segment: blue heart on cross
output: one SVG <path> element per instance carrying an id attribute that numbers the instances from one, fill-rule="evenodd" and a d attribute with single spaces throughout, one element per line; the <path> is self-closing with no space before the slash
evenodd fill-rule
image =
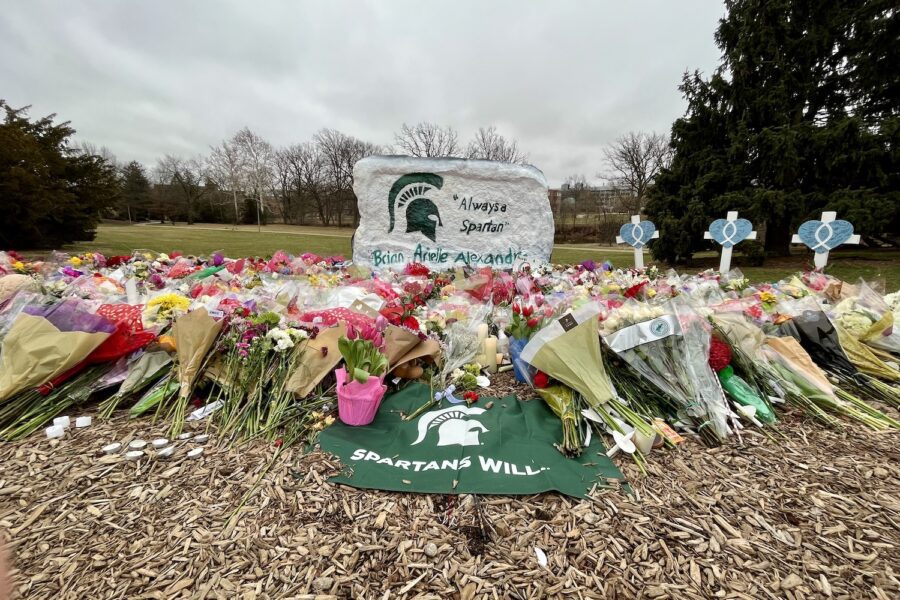
<path id="1" fill-rule="evenodd" d="M 709 227 L 709 232 L 712 239 L 721 245 L 726 248 L 730 248 L 746 239 L 752 232 L 752 223 L 746 219 L 740 218 L 730 221 L 721 218 L 712 222 Z"/>
<path id="2" fill-rule="evenodd" d="M 627 223 L 622 225 L 620 229 L 619 234 L 623 241 L 630 246 L 639 249 L 644 247 L 650 240 L 656 231 L 656 227 L 654 223 L 650 221 L 641 221 L 638 223 Z"/>
<path id="3" fill-rule="evenodd" d="M 825 253 L 848 241 L 853 235 L 853 226 L 850 222 L 843 220 L 835 220 L 827 223 L 819 220 L 811 220 L 804 223 L 799 227 L 798 236 L 802 242 L 817 253 Z"/>

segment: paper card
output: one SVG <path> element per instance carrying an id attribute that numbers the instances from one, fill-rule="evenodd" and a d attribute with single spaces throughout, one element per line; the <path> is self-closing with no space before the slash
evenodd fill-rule
<path id="1" fill-rule="evenodd" d="M 677 445 L 685 441 L 685 439 L 673 429 L 664 421 L 662 419 L 656 418 L 654 421 L 654 425 L 659 433 L 672 443 Z"/>

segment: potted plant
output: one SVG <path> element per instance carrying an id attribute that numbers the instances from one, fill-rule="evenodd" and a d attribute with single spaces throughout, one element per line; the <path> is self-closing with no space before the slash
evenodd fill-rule
<path id="1" fill-rule="evenodd" d="M 366 425 L 372 422 L 386 391 L 383 379 L 388 369 L 388 360 L 383 351 L 384 343 L 381 331 L 372 325 L 358 330 L 348 323 L 347 335 L 339 339 L 338 348 L 346 365 L 335 371 L 337 382 L 338 410 L 340 419 L 346 424 L 355 426 Z"/>

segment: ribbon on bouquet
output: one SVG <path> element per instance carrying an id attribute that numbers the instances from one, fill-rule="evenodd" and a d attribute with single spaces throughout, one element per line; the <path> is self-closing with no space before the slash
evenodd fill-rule
<path id="1" fill-rule="evenodd" d="M 445 399 L 452 404 L 459 404 L 464 402 L 466 400 L 455 397 L 452 393 L 456 390 L 455 385 L 450 384 L 444 391 L 435 393 L 435 401 L 439 403 L 443 399 Z"/>

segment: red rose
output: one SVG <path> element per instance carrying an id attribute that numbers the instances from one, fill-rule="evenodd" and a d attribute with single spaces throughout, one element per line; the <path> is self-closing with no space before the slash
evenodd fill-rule
<path id="1" fill-rule="evenodd" d="M 709 357 L 708 361 L 711 368 L 717 373 L 725 368 L 730 364 L 732 357 L 732 353 L 730 348 L 727 343 L 716 337 L 712 337 L 710 347 Z"/>
<path id="2" fill-rule="evenodd" d="M 549 384 L 549 378 L 547 374 L 539 370 L 535 375 L 533 379 L 533 384 L 535 388 L 541 389 L 546 388 Z"/>
<path id="3" fill-rule="evenodd" d="M 478 401 L 479 397 L 477 393 L 470 390 L 463 393 L 463 399 L 469 404 L 471 404 Z"/>
<path id="4" fill-rule="evenodd" d="M 274 446 L 277 448 L 281 448 L 283 445 L 283 439 L 280 438 L 276 440 L 275 439 Z"/>
<path id="5" fill-rule="evenodd" d="M 624 293 L 624 297 L 629 298 L 635 298 L 641 291 L 649 282 L 645 281 L 628 288 Z"/>
<path id="6" fill-rule="evenodd" d="M 416 318 L 412 316 L 405 317 L 402 322 L 402 325 L 407 328 L 416 331 L 420 330 L 419 323 Z"/>
<path id="7" fill-rule="evenodd" d="M 404 309 L 400 307 L 395 306 L 384 308 L 380 311 L 381 315 L 385 317 L 391 324 L 398 325 L 400 324 L 402 316 Z"/>

